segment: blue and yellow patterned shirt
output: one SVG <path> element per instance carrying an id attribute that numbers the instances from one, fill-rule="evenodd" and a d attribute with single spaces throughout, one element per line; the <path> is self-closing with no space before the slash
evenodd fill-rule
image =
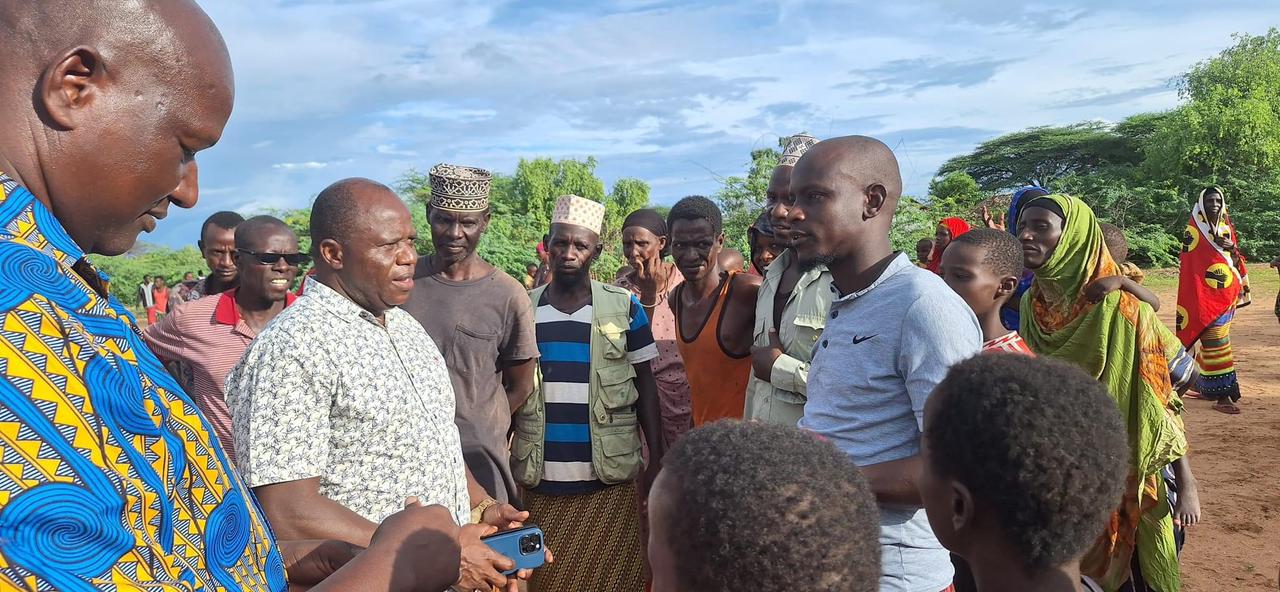
<path id="1" fill-rule="evenodd" d="M 0 401 L 0 590 L 80 591 L 130 589 L 163 590 L 245 590 L 281 592 L 287 589 L 282 559 L 258 506 L 231 466 L 199 410 L 143 343 L 132 317 L 107 291 L 107 280 L 95 271 L 52 213 L 27 190 L 0 173 Z"/>

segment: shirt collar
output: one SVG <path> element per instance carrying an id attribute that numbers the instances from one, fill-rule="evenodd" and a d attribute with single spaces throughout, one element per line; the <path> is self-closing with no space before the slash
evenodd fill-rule
<path id="1" fill-rule="evenodd" d="M 829 288 L 836 296 L 834 302 L 841 303 L 845 303 L 850 302 L 872 291 L 885 281 L 906 269 L 914 267 L 905 253 L 900 252 L 893 259 L 880 276 L 865 289 L 846 295 L 841 296 L 833 282 Z"/>
<path id="2" fill-rule="evenodd" d="M 766 278 L 771 279 L 776 278 L 780 279 L 788 266 L 795 257 L 794 251 L 791 248 L 783 251 L 769 266 L 766 270 Z M 813 267 L 803 273 L 800 279 L 797 283 L 797 289 L 801 289 L 806 285 L 815 281 L 823 274 L 828 272 L 827 265 L 820 263 L 815 263 Z"/>
<path id="3" fill-rule="evenodd" d="M 319 303 L 322 307 L 332 314 L 349 323 L 361 320 L 383 327 L 382 323 L 371 313 L 313 277 L 306 277 L 304 291 L 304 298 L 310 297 Z"/>
<path id="4" fill-rule="evenodd" d="M 83 250 L 77 245 L 51 211 L 28 190 L 6 174 L 0 171 L 0 239 L 16 241 L 41 251 L 84 282 L 88 288 L 105 298 L 110 295 L 110 278 L 100 271 L 86 258 Z"/>
<path id="5" fill-rule="evenodd" d="M 220 294 L 214 313 L 214 321 L 219 324 L 235 326 L 240 322 L 241 317 L 238 310 L 235 299 L 238 289 L 232 289 Z M 285 307 L 292 305 L 297 298 L 292 292 L 286 295 Z"/>

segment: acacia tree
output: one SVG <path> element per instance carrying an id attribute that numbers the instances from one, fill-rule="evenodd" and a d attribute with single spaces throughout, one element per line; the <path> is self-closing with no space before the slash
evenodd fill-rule
<path id="1" fill-rule="evenodd" d="M 1059 179 L 1069 174 L 1087 174 L 1109 166 L 1137 164 L 1141 159 L 1139 147 L 1131 138 L 1116 132 L 1115 127 L 1102 122 L 1091 121 L 1064 126 L 1041 126 L 1003 135 L 982 143 L 973 152 L 947 160 L 937 173 L 944 177 L 955 172 L 964 172 L 973 178 L 981 189 L 988 191 L 1001 191 L 1032 184 L 1050 187 Z"/>

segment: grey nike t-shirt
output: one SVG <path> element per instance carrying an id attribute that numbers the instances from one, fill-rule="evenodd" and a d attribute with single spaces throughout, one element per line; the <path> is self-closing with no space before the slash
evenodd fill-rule
<path id="1" fill-rule="evenodd" d="M 919 453 L 925 401 L 951 366 L 980 353 L 982 332 L 973 311 L 936 275 L 912 265 L 905 254 L 898 254 L 877 281 L 861 292 L 835 296 L 825 330 L 816 348 L 809 375 L 808 400 L 799 426 L 825 437 L 850 456 L 861 467 L 912 457 Z M 922 507 L 881 505 L 882 578 L 880 592 L 940 592 L 951 584 L 953 572 L 948 553 L 933 535 Z"/>

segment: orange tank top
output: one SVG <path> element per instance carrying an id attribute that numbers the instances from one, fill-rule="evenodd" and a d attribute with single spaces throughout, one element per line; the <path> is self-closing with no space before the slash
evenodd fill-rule
<path id="1" fill-rule="evenodd" d="M 749 352 L 739 357 L 726 351 L 719 340 L 719 328 L 725 312 L 725 305 L 732 291 L 734 273 L 724 280 L 715 304 L 692 340 L 686 340 L 682 327 L 682 296 L 684 284 L 679 286 L 675 295 L 677 339 L 680 354 L 684 361 L 692 399 L 692 417 L 694 427 L 723 418 L 743 418 L 746 392 L 752 371 L 752 359 Z"/>

